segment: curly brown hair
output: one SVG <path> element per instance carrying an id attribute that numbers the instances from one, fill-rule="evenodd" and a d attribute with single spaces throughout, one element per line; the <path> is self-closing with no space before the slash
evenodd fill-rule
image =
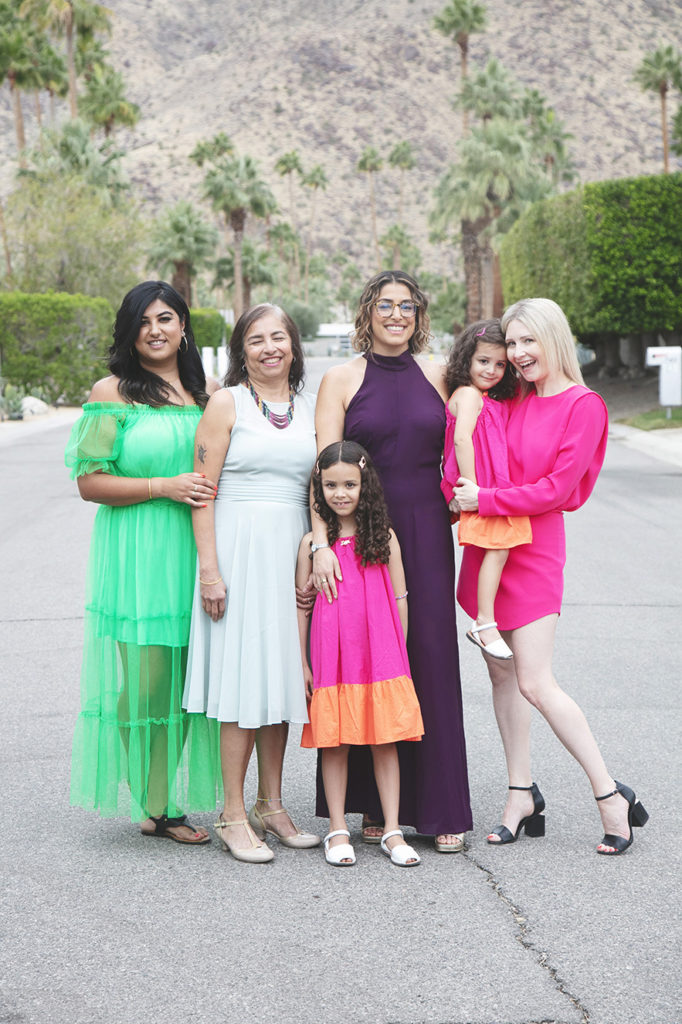
<path id="1" fill-rule="evenodd" d="M 391 525 L 379 476 L 367 451 L 354 441 L 340 441 L 327 446 L 319 455 L 312 475 L 313 491 L 313 508 L 327 526 L 328 542 L 330 546 L 339 538 L 340 526 L 338 517 L 325 500 L 322 487 L 322 472 L 342 463 L 358 466 L 361 474 L 360 498 L 355 513 L 356 526 L 355 551 L 361 558 L 361 564 L 387 564 L 390 556 L 390 535 Z"/>
<path id="2" fill-rule="evenodd" d="M 417 305 L 415 320 L 415 330 L 409 341 L 409 351 L 416 354 L 428 348 L 430 337 L 430 323 L 427 311 L 428 298 L 421 290 L 415 279 L 402 270 L 386 270 L 372 277 L 366 284 L 359 301 L 359 308 L 355 323 L 355 332 L 352 339 L 353 349 L 362 353 L 371 351 L 373 346 L 371 323 L 372 305 L 378 298 L 383 287 L 392 283 L 403 284 L 409 289 L 412 299 Z"/>
<path id="3" fill-rule="evenodd" d="M 499 346 L 506 351 L 505 337 L 498 318 L 476 321 L 464 329 L 455 340 L 449 355 L 446 371 L 447 394 L 451 395 L 458 387 L 471 385 L 470 367 L 479 341 Z M 498 384 L 487 392 L 492 399 L 501 400 L 512 398 L 518 389 L 518 379 L 511 363 L 507 362 L 504 375 Z"/>

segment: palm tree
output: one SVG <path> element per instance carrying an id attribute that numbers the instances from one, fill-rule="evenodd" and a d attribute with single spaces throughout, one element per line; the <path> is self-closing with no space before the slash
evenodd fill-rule
<path id="1" fill-rule="evenodd" d="M 20 17 L 29 18 L 41 29 L 47 29 L 58 36 L 64 35 L 66 41 L 67 61 L 69 84 L 69 99 L 71 116 L 74 120 L 78 115 L 75 54 L 75 38 L 80 30 L 86 35 L 110 30 L 109 11 L 105 7 L 90 0 L 22 0 L 20 8 Z"/>
<path id="2" fill-rule="evenodd" d="M 404 199 L 404 175 L 406 171 L 412 170 L 417 166 L 417 161 L 413 151 L 412 144 L 408 141 L 404 140 L 396 144 L 388 155 L 388 164 L 399 170 L 400 174 L 399 181 L 399 209 L 398 214 L 399 224 L 403 225 Z"/>
<path id="3" fill-rule="evenodd" d="M 173 206 L 163 211 L 153 226 L 148 257 L 151 264 L 158 268 L 161 274 L 171 273 L 171 284 L 183 297 L 188 305 L 192 306 L 192 284 L 198 270 L 208 265 L 214 255 L 218 242 L 218 233 L 212 225 L 206 223 L 201 213 L 187 200 L 180 200 Z"/>
<path id="4" fill-rule="evenodd" d="M 535 164 L 530 144 L 522 124 L 495 118 L 485 124 L 473 129 L 469 137 L 460 144 L 458 163 L 450 166 L 435 190 L 436 203 L 430 221 L 436 229 L 447 229 L 455 222 L 460 222 L 467 298 L 467 317 L 469 321 L 491 316 L 496 303 L 493 243 L 496 236 L 507 230 L 529 203 L 545 196 L 551 191 L 551 185 L 542 169 Z"/>
<path id="5" fill-rule="evenodd" d="M 248 309 L 251 305 L 252 299 L 252 289 L 264 285 L 274 285 L 276 281 L 276 275 L 272 266 L 269 254 L 265 248 L 257 246 L 250 238 L 244 238 L 241 256 L 241 269 L 243 284 L 244 308 Z M 225 285 L 229 288 L 234 288 L 236 284 L 236 263 L 234 250 L 228 250 L 227 255 L 216 260 L 214 267 L 215 272 L 212 288 L 217 288 Z"/>
<path id="6" fill-rule="evenodd" d="M 80 178 L 94 189 L 106 196 L 107 201 L 115 205 L 127 191 L 129 187 L 120 167 L 121 152 L 114 150 L 107 141 L 97 146 L 91 138 L 88 126 L 78 119 L 65 123 L 60 131 L 48 131 L 44 133 L 44 148 L 32 154 L 32 166 L 26 174 L 35 178 L 49 180 L 58 175 L 68 178 L 75 177 Z"/>
<path id="7" fill-rule="evenodd" d="M 326 190 L 328 179 L 322 166 L 318 164 L 302 177 L 302 184 L 312 190 L 310 220 L 306 246 L 304 280 L 304 301 L 308 305 L 309 297 L 309 273 L 311 249 L 315 223 L 316 201 L 318 190 Z"/>
<path id="8" fill-rule="evenodd" d="M 19 162 L 21 168 L 27 167 L 25 154 L 26 144 L 24 121 L 20 93 L 21 88 L 29 88 L 35 84 L 35 70 L 33 60 L 35 53 L 32 35 L 29 29 L 14 17 L 0 29 L 0 81 L 7 78 L 12 101 Z"/>
<path id="9" fill-rule="evenodd" d="M 671 148 L 676 155 L 682 156 L 682 105 L 681 105 L 674 116 L 671 136 L 672 136 Z"/>
<path id="10" fill-rule="evenodd" d="M 482 32 L 486 29 L 486 14 L 485 7 L 474 0 L 450 0 L 449 4 L 434 18 L 433 24 L 435 29 L 448 38 L 452 39 L 460 49 L 461 73 L 462 82 L 466 79 L 468 70 L 468 56 L 469 38 L 473 33 Z M 462 121 L 463 135 L 468 132 L 468 116 L 467 109 L 462 110 Z"/>
<path id="11" fill-rule="evenodd" d="M 282 221 L 268 227 L 267 235 L 269 244 L 275 243 L 277 250 L 277 290 L 279 295 L 284 294 L 283 269 L 287 267 L 287 288 L 290 294 L 295 294 L 295 270 L 300 258 L 300 239 L 298 235 L 293 229 L 290 223 Z"/>
<path id="12" fill-rule="evenodd" d="M 273 214 L 277 207 L 273 194 L 261 177 L 257 162 L 250 156 L 220 154 L 220 150 L 225 148 L 225 141 L 215 139 L 199 151 L 202 161 L 208 157 L 212 164 L 204 177 L 204 194 L 210 199 L 214 209 L 222 214 L 233 235 L 234 265 L 234 312 L 236 321 L 244 309 L 244 292 L 242 266 L 242 249 L 245 225 L 249 215 L 265 218 Z M 210 156 L 212 144 L 214 156 Z"/>
<path id="13" fill-rule="evenodd" d="M 378 240 L 376 209 L 376 201 L 374 183 L 374 175 L 380 171 L 383 165 L 383 161 L 378 152 L 374 147 L 368 145 L 362 153 L 357 165 L 357 170 L 362 173 L 366 173 L 368 177 L 370 197 L 370 203 L 373 245 L 375 252 L 377 272 L 381 269 L 381 255 Z"/>
<path id="14" fill-rule="evenodd" d="M 682 55 L 670 45 L 660 47 L 655 51 L 646 55 L 642 63 L 635 73 L 634 78 L 643 91 L 656 92 L 660 95 L 663 150 L 664 173 L 669 173 L 669 144 L 667 120 L 667 94 L 672 87 L 682 92 Z"/>
<path id="15" fill-rule="evenodd" d="M 305 177 L 298 150 L 292 150 L 281 155 L 275 164 L 275 170 L 280 176 L 288 178 L 289 204 L 289 220 L 293 230 L 297 231 L 296 222 L 297 224 L 294 196 L 294 172 L 301 178 Z M 294 252 L 294 287 L 298 295 L 300 288 L 300 256 L 298 246 Z"/>
<path id="16" fill-rule="evenodd" d="M 414 274 L 419 263 L 420 253 L 402 226 L 398 224 L 393 224 L 380 240 L 380 244 L 384 249 L 387 255 L 387 260 L 390 264 L 392 269 L 402 269 Z"/>
<path id="17" fill-rule="evenodd" d="M 475 115 L 479 119 L 485 122 L 490 120 L 494 115 L 511 119 L 520 113 L 520 104 L 517 82 L 497 59 L 491 57 L 485 68 L 463 81 L 458 96 L 454 102 L 455 106 Z"/>
<path id="18" fill-rule="evenodd" d="M 140 110 L 137 105 L 125 99 L 123 76 L 108 65 L 95 64 L 87 83 L 86 88 L 81 100 L 81 112 L 83 117 L 93 125 L 103 128 L 105 137 L 108 138 L 116 125 L 131 127 L 139 121 Z"/>
<path id="19" fill-rule="evenodd" d="M 65 96 L 68 92 L 68 81 L 66 65 L 63 59 L 48 42 L 46 37 L 40 37 L 37 54 L 34 61 L 40 89 L 44 90 L 49 94 L 50 116 L 50 122 L 54 127 L 55 117 L 55 96 Z"/>

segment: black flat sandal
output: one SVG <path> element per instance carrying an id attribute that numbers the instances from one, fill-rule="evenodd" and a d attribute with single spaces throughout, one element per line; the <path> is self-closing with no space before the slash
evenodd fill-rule
<path id="1" fill-rule="evenodd" d="M 164 814 L 159 817 L 149 816 L 155 825 L 155 832 L 141 830 L 142 835 L 148 837 L 166 838 L 178 843 L 185 845 L 204 845 L 210 842 L 210 835 L 200 836 L 195 839 L 186 839 L 172 834 L 168 829 L 185 826 L 197 832 L 195 828 L 184 814 L 179 817 L 169 817 Z"/>
<path id="2" fill-rule="evenodd" d="M 628 803 L 628 817 L 629 835 L 627 839 L 619 835 L 605 834 L 600 844 L 614 848 L 610 850 L 597 850 L 598 855 L 615 856 L 623 853 L 633 844 L 633 827 L 643 827 L 649 819 L 649 815 L 641 803 L 636 800 L 636 794 L 628 787 L 614 779 L 616 788 L 603 796 L 595 797 L 597 802 L 607 799 L 619 793 Z"/>
<path id="3" fill-rule="evenodd" d="M 535 782 L 528 787 L 509 786 L 508 790 L 528 791 L 532 793 L 534 804 L 533 813 L 521 819 L 514 835 L 505 825 L 496 826 L 489 835 L 498 835 L 500 841 L 492 840 L 488 837 L 487 842 L 494 846 L 511 844 L 517 841 L 522 828 L 525 828 L 525 834 L 530 838 L 545 836 L 545 818 L 543 814 L 545 807 L 545 801 Z"/>

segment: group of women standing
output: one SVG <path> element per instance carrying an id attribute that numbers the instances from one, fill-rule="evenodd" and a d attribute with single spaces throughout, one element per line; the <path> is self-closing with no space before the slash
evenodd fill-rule
<path id="1" fill-rule="evenodd" d="M 184 810 L 213 810 L 219 773 L 225 801 L 215 828 L 235 858 L 258 863 L 273 859 L 265 833 L 294 849 L 316 846 L 320 838 L 298 830 L 282 803 L 282 766 L 289 724 L 308 722 L 297 607 L 338 600 L 344 573 L 328 536 L 329 520 L 313 511 L 309 582 L 294 588 L 299 543 L 309 527 L 310 481 L 318 453 L 344 440 L 361 446 L 376 467 L 404 567 L 409 607 L 407 653 L 424 724 L 422 741 L 398 743 L 400 778 L 399 822 L 434 837 L 439 853 L 461 851 L 464 833 L 472 829 L 455 618 L 454 551 L 449 509 L 440 491 L 448 390 L 446 366 L 417 357 L 429 341 L 428 301 L 410 275 L 388 270 L 369 281 L 361 298 L 354 343 L 361 356 L 327 371 L 316 398 L 303 391 L 303 354 L 297 327 L 281 308 L 257 305 L 240 318 L 231 336 L 226 387 L 206 381 L 192 333 L 189 309 L 178 294 L 163 282 L 144 282 L 127 294 L 117 315 L 109 364 L 112 376 L 96 383 L 66 453 L 84 499 L 99 502 L 89 564 L 81 708 L 74 747 L 71 802 L 112 816 L 128 808 L 144 834 L 201 846 L 209 835 L 188 823 Z M 508 310 L 502 322 L 509 359 L 521 380 L 521 394 L 511 404 L 508 426 L 510 480 L 505 487 L 479 487 L 474 480 L 456 479 L 452 508 L 485 516 L 530 516 L 532 541 L 509 552 L 494 610 L 512 658 L 494 658 L 479 641 L 490 671 L 495 711 L 507 760 L 510 798 L 489 843 L 512 843 L 524 825 L 534 835 L 545 804 L 531 776 L 529 741 L 530 706 L 536 706 L 588 775 L 606 831 L 598 853 L 619 854 L 632 843 L 632 827 L 647 819 L 631 790 L 611 778 L 581 711 L 555 682 L 550 664 L 560 604 L 564 555 L 562 511 L 579 507 L 591 492 L 604 456 L 607 420 L 602 400 L 583 386 L 566 318 L 550 300 L 528 300 Z M 388 817 L 377 792 L 368 747 L 351 746 L 345 810 L 363 813 L 363 840 L 386 841 Z M 458 598 L 467 612 L 476 614 L 476 584 L 483 551 L 471 545 L 465 551 Z M 243 780 L 254 745 L 258 760 L 258 798 L 247 813 Z M 321 771 L 318 775 L 317 814 L 329 815 Z M 401 857 L 381 843 L 394 863 L 418 864 L 417 855 Z M 368 459 L 354 455 L 359 481 Z"/>

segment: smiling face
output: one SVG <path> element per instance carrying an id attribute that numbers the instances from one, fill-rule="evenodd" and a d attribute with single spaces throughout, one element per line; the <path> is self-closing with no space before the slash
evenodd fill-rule
<path id="1" fill-rule="evenodd" d="M 521 321 L 516 319 L 510 321 L 505 332 L 508 358 L 514 367 L 518 370 L 525 381 L 536 386 L 545 382 L 549 375 L 550 370 L 547 358 L 542 346 L 532 335 Z"/>
<path id="2" fill-rule="evenodd" d="M 495 387 L 503 378 L 507 364 L 507 354 L 503 346 L 479 340 L 472 358 L 470 368 L 471 384 L 482 392 L 486 392 Z"/>
<path id="3" fill-rule="evenodd" d="M 361 470 L 356 464 L 342 462 L 321 470 L 321 487 L 325 502 L 341 520 L 353 517 L 359 503 L 361 488 Z"/>
<path id="4" fill-rule="evenodd" d="M 271 383 L 275 385 L 288 382 L 289 374 L 293 360 L 293 355 L 291 338 L 279 317 L 274 313 L 268 312 L 253 323 L 247 330 L 244 337 L 243 357 L 248 377 L 254 384 Z"/>
<path id="5" fill-rule="evenodd" d="M 181 343 L 184 324 L 177 312 L 160 299 L 156 299 L 144 311 L 135 345 L 141 366 L 157 374 L 177 366 L 177 353 Z"/>
<path id="6" fill-rule="evenodd" d="M 408 317 L 403 314 L 399 307 L 400 302 L 413 302 L 413 297 L 407 285 L 401 283 L 393 282 L 383 285 L 377 300 L 387 300 L 394 304 L 392 311 L 388 317 L 381 317 L 377 311 L 375 304 L 372 308 L 371 315 L 372 350 L 378 355 L 398 355 L 409 349 L 409 342 L 415 332 L 416 320 L 415 316 Z"/>

